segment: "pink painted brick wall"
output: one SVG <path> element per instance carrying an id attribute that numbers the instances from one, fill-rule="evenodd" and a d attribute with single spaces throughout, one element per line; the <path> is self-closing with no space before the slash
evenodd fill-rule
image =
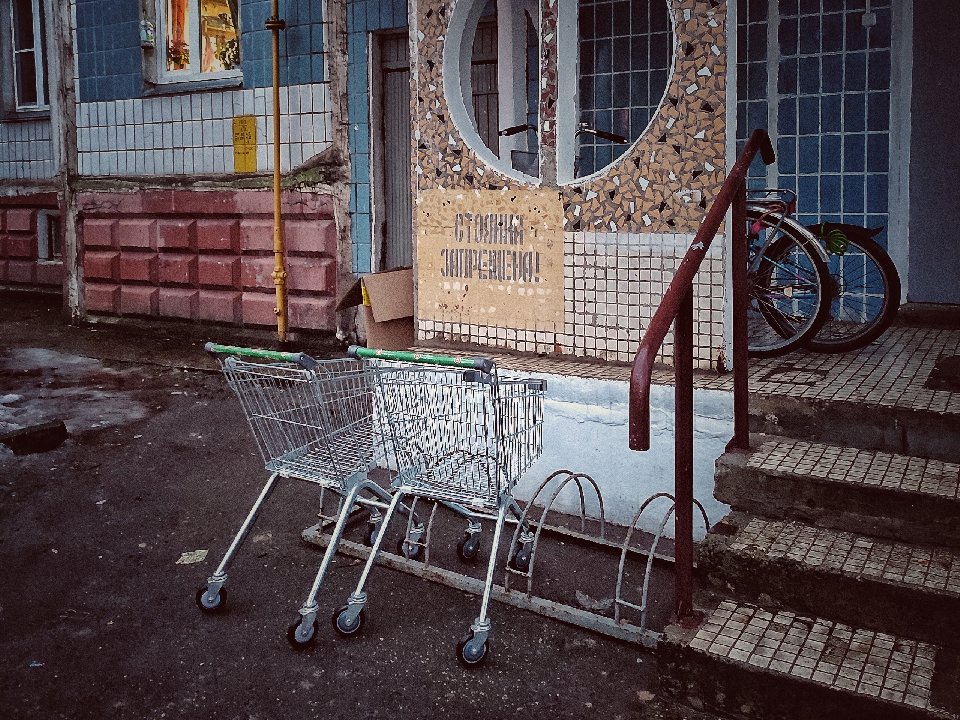
<path id="1" fill-rule="evenodd" d="M 179 288 L 159 288 L 159 314 L 162 316 L 179 318 L 194 319 L 198 318 L 199 296 L 199 291 L 191 289 Z"/>
<path id="2" fill-rule="evenodd" d="M 48 286 L 58 286 L 62 285 L 63 279 L 63 265 L 60 263 L 38 263 L 36 266 L 36 284 Z"/>
<path id="3" fill-rule="evenodd" d="M 120 286 L 115 284 L 86 283 L 84 290 L 84 304 L 88 312 L 109 313 L 115 314 L 119 312 Z"/>
<path id="4" fill-rule="evenodd" d="M 198 220 L 196 227 L 198 248 L 202 250 L 227 251 L 239 254 L 241 245 L 240 240 L 240 223 L 236 220 L 231 221 L 223 220 Z"/>
<path id="5" fill-rule="evenodd" d="M 191 220 L 177 219 L 161 219 L 158 224 L 158 248 L 167 249 L 196 250 L 196 243 L 195 222 Z"/>
<path id="6" fill-rule="evenodd" d="M 112 247 L 117 245 L 116 240 L 116 231 L 119 224 L 117 220 L 91 219 L 85 221 L 82 226 L 83 238 L 83 243 L 85 247 Z"/>
<path id="7" fill-rule="evenodd" d="M 132 281 L 157 283 L 157 269 L 158 259 L 155 254 L 130 252 L 123 251 L 120 256 L 120 280 L 125 281 Z"/>
<path id="8" fill-rule="evenodd" d="M 331 294 L 336 282 L 335 263 L 332 259 L 326 258 L 298 257 L 289 257 L 286 263 L 289 288 L 295 290 L 307 290 L 322 293 Z"/>
<path id="9" fill-rule="evenodd" d="M 276 324 L 273 272 L 273 197 L 270 191 L 153 190 L 136 193 L 83 193 L 78 198 L 83 241 L 87 307 L 93 312 L 159 316 L 261 326 Z M 293 293 L 289 300 L 290 328 L 335 329 L 333 305 L 336 283 L 337 230 L 333 217 L 331 197 L 288 191 L 283 200 L 288 289 Z"/>
<path id="10" fill-rule="evenodd" d="M 198 314 L 199 318 L 209 320 L 231 324 L 241 322 L 241 292 L 205 290 L 199 290 L 199 309 Z"/>
<path id="11" fill-rule="evenodd" d="M 86 280 L 96 279 L 107 280 L 119 280 L 119 263 L 120 253 L 116 251 L 86 251 L 83 258 L 84 274 Z"/>
<path id="12" fill-rule="evenodd" d="M 125 218 L 119 221 L 116 228 L 116 234 L 121 248 L 132 248 L 157 250 L 157 221 L 153 219 Z"/>
<path id="13" fill-rule="evenodd" d="M 155 315 L 157 311 L 159 288 L 127 285 L 122 285 L 120 295 L 120 312 L 124 315 Z"/>
<path id="14" fill-rule="evenodd" d="M 159 256 L 159 283 L 193 285 L 197 283 L 198 271 L 198 257 L 195 255 L 166 253 Z"/>
<path id="15" fill-rule="evenodd" d="M 242 296 L 242 316 L 244 324 L 259 325 L 275 325 L 277 321 L 277 316 L 275 312 L 276 304 L 276 293 L 262 293 L 244 292 Z"/>
<path id="16" fill-rule="evenodd" d="M 35 225 L 36 211 L 31 208 L 12 208 L 7 210 L 6 217 L 6 228 L 8 232 L 35 232 Z"/>
<path id="17" fill-rule="evenodd" d="M 28 284 L 34 284 L 36 281 L 36 263 L 31 261 L 9 260 L 8 265 L 7 274 L 9 282 L 13 283 Z"/>
<path id="18" fill-rule="evenodd" d="M 240 257 L 231 256 L 209 256 L 201 255 L 199 259 L 199 285 L 204 286 L 213 286 L 240 289 Z"/>

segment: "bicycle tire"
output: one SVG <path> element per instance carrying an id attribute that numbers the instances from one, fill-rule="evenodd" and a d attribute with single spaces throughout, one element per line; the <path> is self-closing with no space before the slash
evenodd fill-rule
<path id="1" fill-rule="evenodd" d="M 847 233 L 848 247 L 842 255 L 830 254 L 828 261 L 828 270 L 833 281 L 832 296 L 828 318 L 815 337 L 808 341 L 807 346 L 812 351 L 828 353 L 842 353 L 862 348 L 879 338 L 892 324 L 899 308 L 901 291 L 900 278 L 894 263 L 878 243 L 867 236 Z"/>
<path id="2" fill-rule="evenodd" d="M 759 222 L 759 233 L 750 232 L 752 256 L 768 240 L 766 233 L 776 232 L 755 272 L 749 279 L 748 340 L 748 356 L 755 358 L 778 357 L 805 346 L 818 332 L 828 317 L 829 307 L 828 299 L 829 275 L 823 252 L 813 234 L 791 219 L 765 213 L 763 209 L 747 208 L 749 230 Z"/>

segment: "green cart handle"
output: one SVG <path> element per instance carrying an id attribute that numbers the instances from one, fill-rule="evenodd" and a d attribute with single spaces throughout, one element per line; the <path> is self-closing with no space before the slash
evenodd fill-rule
<path id="1" fill-rule="evenodd" d="M 310 371 L 319 365 L 318 361 L 304 353 L 291 353 L 223 345 L 207 342 L 204 347 L 205 351 L 214 355 L 225 355 L 239 357 L 249 357 L 284 362 L 292 362 L 300 365 Z"/>
<path id="2" fill-rule="evenodd" d="M 352 345 L 348 348 L 348 353 L 351 357 L 372 358 L 403 362 L 424 363 L 450 367 L 463 367 L 476 369 L 488 374 L 494 369 L 494 362 L 491 358 L 477 357 L 457 357 L 418 352 L 381 350 Z"/>

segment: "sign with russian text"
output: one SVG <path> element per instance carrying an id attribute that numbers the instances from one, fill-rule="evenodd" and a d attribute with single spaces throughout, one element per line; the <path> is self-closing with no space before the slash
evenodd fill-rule
<path id="1" fill-rule="evenodd" d="M 557 191 L 512 189 L 502 191 L 428 190 L 419 194 L 417 210 L 417 255 L 418 317 L 422 319 L 524 329 L 553 331 L 563 325 L 563 208 Z"/>
<path id="2" fill-rule="evenodd" d="M 233 137 L 234 171 L 238 173 L 253 173 L 257 171 L 257 116 L 235 116 L 232 123 Z"/>

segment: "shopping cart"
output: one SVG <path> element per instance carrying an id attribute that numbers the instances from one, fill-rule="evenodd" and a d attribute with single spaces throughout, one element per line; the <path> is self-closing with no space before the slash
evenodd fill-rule
<path id="1" fill-rule="evenodd" d="M 392 456 L 389 437 L 380 431 L 375 408 L 373 376 L 361 362 L 348 358 L 319 362 L 306 355 L 209 344 L 204 348 L 217 357 L 230 386 L 238 396 L 270 476 L 250 512 L 213 575 L 196 593 L 197 605 L 205 612 L 219 612 L 225 607 L 227 569 L 279 478 L 294 478 L 314 483 L 341 495 L 335 527 L 309 595 L 286 634 L 293 647 L 302 647 L 312 641 L 318 627 L 316 598 L 354 505 L 363 505 L 370 513 L 368 539 L 381 535 L 382 519 L 381 509 L 398 506 L 389 493 L 368 477 L 369 472 Z M 415 543 L 425 528 L 413 515 L 407 533 Z"/>
<path id="2" fill-rule="evenodd" d="M 473 519 L 487 518 L 496 520 L 479 616 L 457 646 L 458 660 L 471 667 L 486 659 L 491 625 L 487 613 L 501 533 L 508 511 L 521 515 L 511 493 L 516 482 L 542 453 L 543 397 L 547 383 L 538 379 L 499 379 L 494 361 L 484 358 L 465 359 L 417 353 L 382 351 L 351 346 L 349 355 L 360 358 L 376 379 L 378 404 L 396 461 L 397 474 L 392 482 L 393 496 L 383 521 L 387 523 L 403 498 L 409 496 L 451 503 Z M 365 584 L 383 541 L 378 535 L 353 595 L 333 615 L 333 625 L 341 635 L 357 634 L 364 623 Z"/>

